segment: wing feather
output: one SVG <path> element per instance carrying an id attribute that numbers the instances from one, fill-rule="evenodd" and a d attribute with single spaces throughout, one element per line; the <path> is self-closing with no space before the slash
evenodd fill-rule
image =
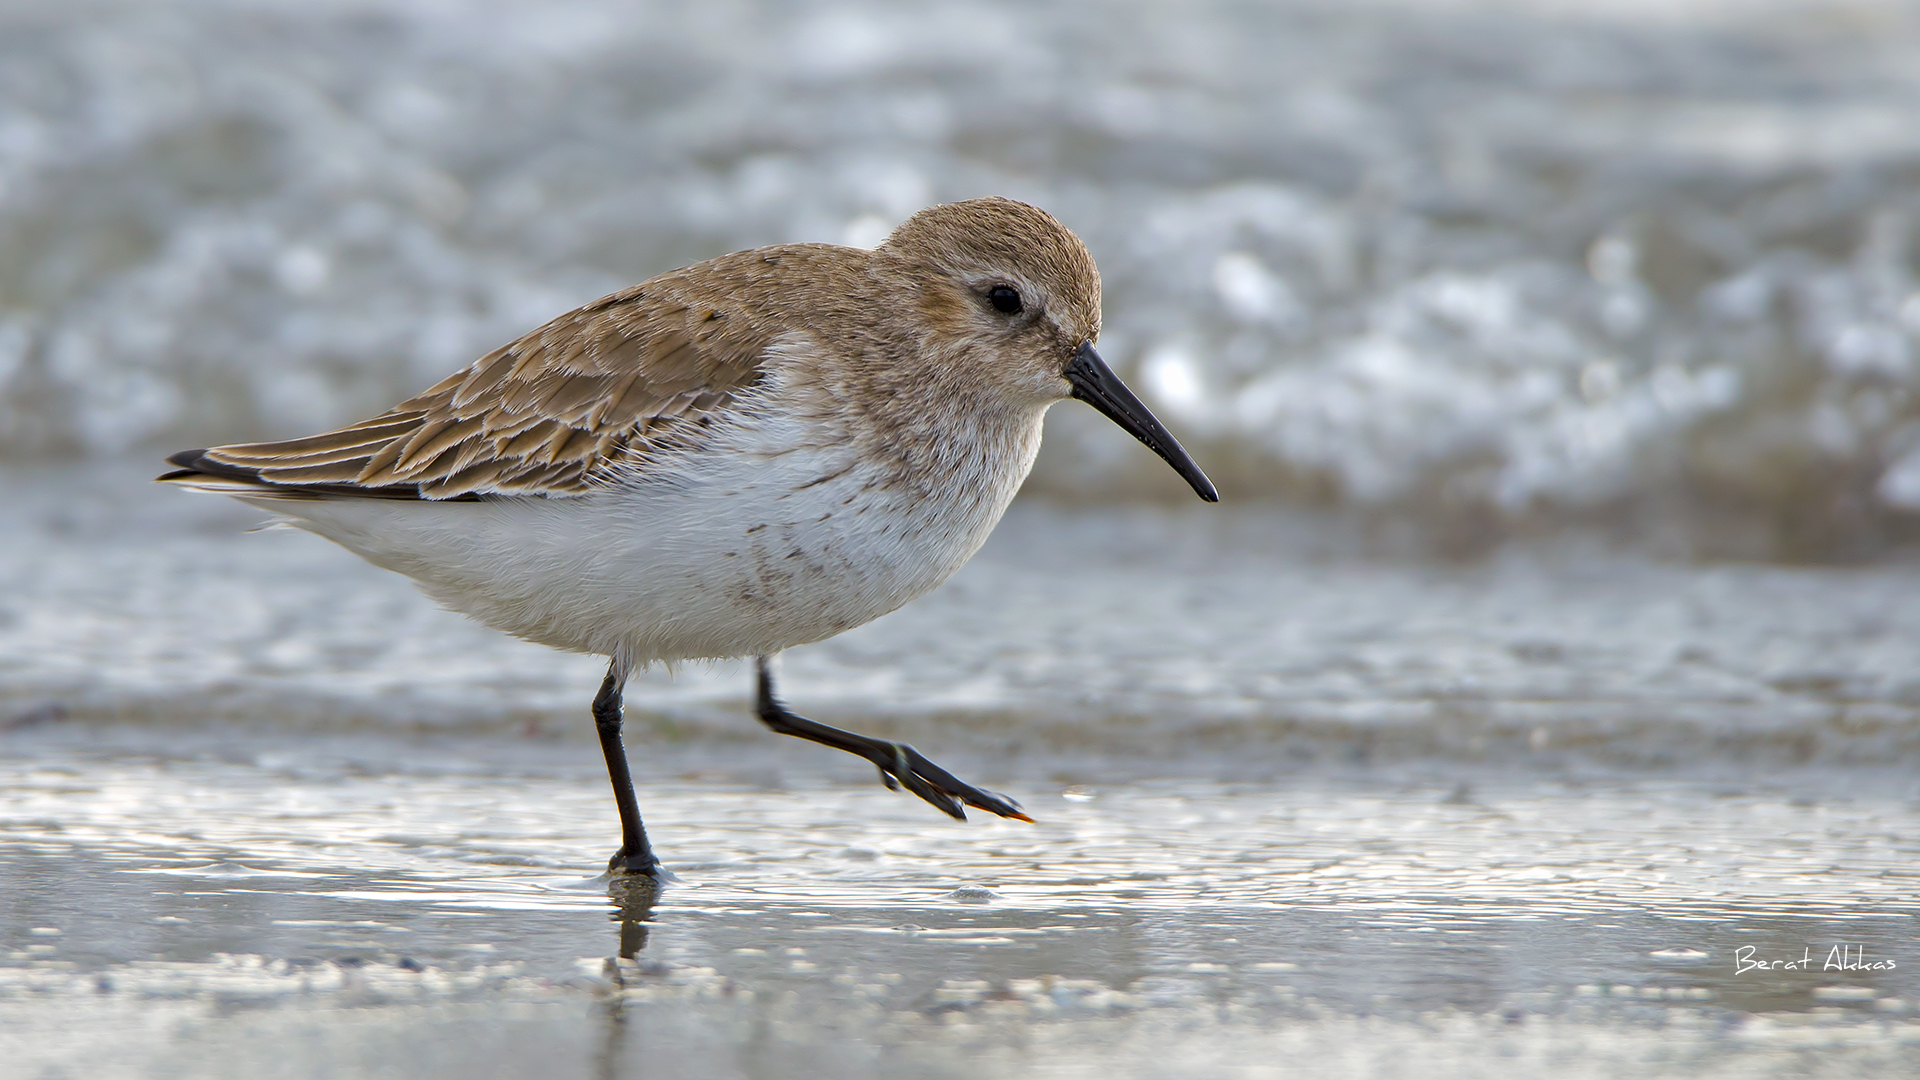
<path id="1" fill-rule="evenodd" d="M 769 345 L 790 327 L 747 296 L 767 291 L 766 277 L 787 260 L 745 252 L 668 274 L 563 315 L 378 416 L 338 430 L 281 442 L 230 445 L 173 456 L 182 471 L 168 478 L 219 477 L 222 483 L 252 481 L 290 497 L 359 495 L 440 500 L 495 494 L 563 496 L 586 493 L 616 469 L 644 468 L 648 453 L 702 430 L 760 380 Z M 803 262 L 825 257 L 807 246 L 785 249 Z"/>

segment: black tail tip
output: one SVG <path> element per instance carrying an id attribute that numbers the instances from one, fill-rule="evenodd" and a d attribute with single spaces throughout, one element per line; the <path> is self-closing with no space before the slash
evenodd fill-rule
<path id="1" fill-rule="evenodd" d="M 200 448 L 177 452 L 165 458 L 168 462 L 183 469 L 198 470 L 201 458 L 206 452 L 206 448 Z"/>

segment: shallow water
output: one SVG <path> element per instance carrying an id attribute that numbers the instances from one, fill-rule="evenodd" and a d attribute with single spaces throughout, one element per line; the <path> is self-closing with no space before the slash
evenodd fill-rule
<path id="1" fill-rule="evenodd" d="M 889 617 L 786 656 L 782 688 L 801 710 L 986 755 L 1126 752 L 1259 773 L 1295 763 L 1416 760 L 1673 765 L 1911 764 L 1920 759 L 1920 608 L 1920 566 L 1896 561 L 1843 569 L 1664 563 L 1578 539 L 1513 548 L 1497 559 L 1450 564 L 1374 556 L 1352 525 L 1261 507 L 1194 507 L 1186 511 L 1064 509 L 1022 502 L 971 564 L 942 589 Z M 246 532 L 262 515 L 225 500 L 157 488 L 146 463 L 127 461 L 59 472 L 19 470 L 0 480 L 0 721 L 121 720 L 141 725 L 235 722 L 252 729 L 516 732 L 588 738 L 582 711 L 602 675 L 599 662 L 515 642 L 434 607 L 401 579 L 303 532 Z M 628 694 L 636 723 L 664 741 L 760 738 L 747 710 L 748 674 L 735 664 L 647 672 Z"/>
<path id="2" fill-rule="evenodd" d="M 0 478 L 0 722 L 0 1076 L 305 1076 L 972 1075 L 981 1067 L 1032 1076 L 1499 1075 L 1889 1076 L 1911 1071 L 1920 1037 L 1916 750 L 1914 567 L 1894 562 L 1845 570 L 1663 563 L 1578 540 L 1515 547 L 1493 560 L 1454 564 L 1383 558 L 1351 523 L 1274 510 L 1177 513 L 1021 505 L 954 582 L 896 615 L 786 658 L 784 690 L 801 711 L 857 729 L 906 737 L 964 777 L 1016 797 L 1040 820 L 948 822 L 916 799 L 883 791 L 866 764 L 759 730 L 737 665 L 649 673 L 631 689 L 630 746 L 653 839 L 679 881 L 625 912 L 597 879 L 617 829 L 586 713 L 599 665 L 512 642 L 437 610 L 406 583 L 302 533 L 244 533 L 252 512 L 154 487 L 141 465 L 112 464 Z M 1806 959 L 1812 971 L 1740 965 Z"/>
<path id="3" fill-rule="evenodd" d="M 861 779 L 768 786 L 727 778 L 727 754 L 636 755 L 649 824 L 679 881 L 618 906 L 592 873 L 616 831 L 592 750 L 498 742 L 44 734 L 10 741 L 0 762 L 0 872 L 9 882 L 0 977 L 0 1055 L 17 1075 L 463 1075 L 636 1075 L 744 1076 L 965 1074 L 959 1051 L 1022 1075 L 1243 1076 L 1374 1070 L 1395 1075 L 1614 1075 L 1712 1065 L 1714 1075 L 1892 1075 L 1911 1066 L 1920 1039 L 1914 784 L 1809 772 L 1737 783 L 1631 777 L 1556 779 L 1413 770 L 1255 784 L 1186 779 L 1101 781 L 1097 761 L 1082 759 L 1085 781 L 989 776 L 1026 800 L 1039 822 L 944 823 L 927 808 Z M 1742 963 L 1808 958 L 1812 971 L 1741 968 Z"/>

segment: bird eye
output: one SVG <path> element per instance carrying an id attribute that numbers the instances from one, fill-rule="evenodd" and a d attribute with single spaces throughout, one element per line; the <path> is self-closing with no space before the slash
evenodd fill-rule
<path id="1" fill-rule="evenodd" d="M 992 288 L 988 294 L 989 301 L 996 310 L 1004 314 L 1017 314 L 1023 310 L 1023 303 L 1020 293 L 1010 286 L 1000 285 Z"/>

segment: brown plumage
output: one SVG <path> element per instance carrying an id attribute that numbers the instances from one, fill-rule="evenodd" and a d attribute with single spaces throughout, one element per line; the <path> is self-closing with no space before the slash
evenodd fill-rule
<path id="1" fill-rule="evenodd" d="M 736 283 L 778 276 L 767 271 L 831 259 L 830 249 L 803 246 L 726 256 L 653 279 L 568 312 L 376 417 L 334 432 L 286 441 L 217 447 L 175 460 L 186 468 L 209 472 L 238 471 L 272 484 L 326 488 L 328 494 L 366 493 L 440 500 L 481 493 L 563 495 L 590 491 L 599 470 L 728 405 L 758 378 L 763 352 L 781 327 L 743 302 Z"/>
<path id="2" fill-rule="evenodd" d="M 658 276 L 561 316 L 377 416 L 339 430 L 297 439 L 186 451 L 168 459 L 182 468 L 162 480 L 209 475 L 279 487 L 282 495 L 366 496 L 448 500 L 490 495 L 568 496 L 587 493 L 624 470 L 643 469 L 651 451 L 690 442 L 761 380 L 769 347 L 788 334 L 828 340 L 856 352 L 882 399 L 900 411 L 893 428 L 910 443 L 920 422 L 908 405 L 948 389 L 916 364 L 893 364 L 950 336 L 949 349 L 973 343 L 969 298 L 958 290 L 922 288 L 923 271 L 936 264 L 948 273 L 1024 265 L 1032 282 L 1071 282 L 1081 287 L 1064 291 L 1054 320 L 1072 337 L 1089 341 L 1099 333 L 1098 273 L 1084 246 L 1046 213 L 1012 200 L 986 199 L 923 210 L 874 251 L 815 244 L 784 245 L 731 254 Z"/>

